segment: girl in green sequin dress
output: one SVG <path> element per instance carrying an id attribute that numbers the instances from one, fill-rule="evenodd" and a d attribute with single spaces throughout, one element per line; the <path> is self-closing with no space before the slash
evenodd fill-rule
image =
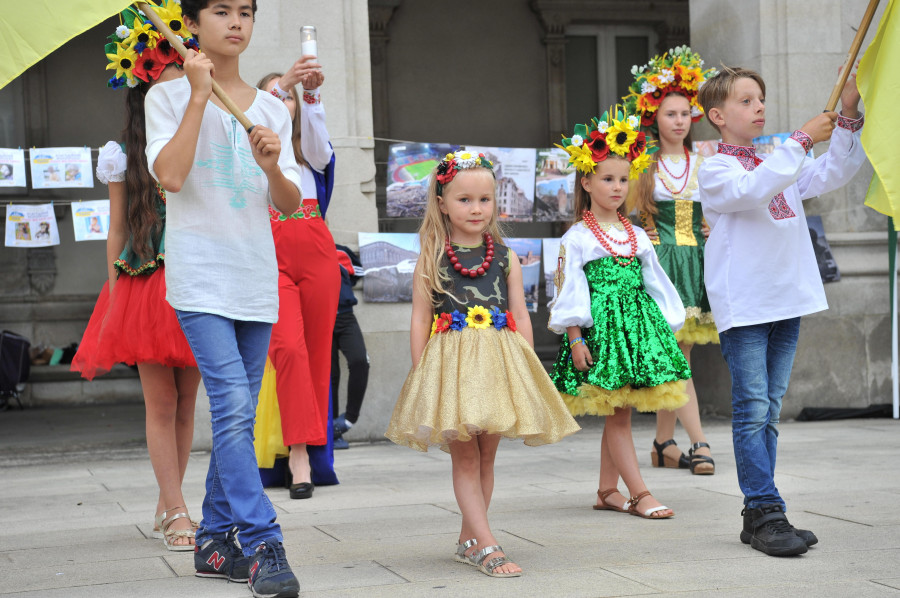
<path id="1" fill-rule="evenodd" d="M 520 576 L 522 569 L 505 556 L 488 525 L 487 512 L 494 484 L 493 464 L 501 437 L 518 438 L 531 446 L 555 442 L 579 430 L 534 351 L 531 324 L 525 301 L 521 267 L 515 252 L 501 244 L 492 163 L 483 156 L 460 150 L 447 156 L 437 168 L 429 189 L 424 220 L 419 232 L 421 251 L 415 270 L 410 340 L 413 364 L 394 409 L 386 436 L 397 444 L 424 451 L 431 445 L 439 446 L 451 454 L 454 492 L 462 515 L 462 527 L 454 560 L 477 567 L 492 578 Z"/>
<path id="2" fill-rule="evenodd" d="M 562 238 L 556 278 L 556 297 L 551 305 L 549 328 L 562 336 L 559 353 L 550 375 L 572 414 L 607 416 L 601 443 L 600 481 L 595 509 L 624 512 L 650 519 L 670 518 L 674 513 L 651 496 L 640 474 L 631 431 L 631 408 L 646 411 L 677 408 L 687 402 L 683 381 L 691 376 L 689 367 L 672 333 L 683 325 L 685 312 L 677 292 L 660 266 L 649 240 L 642 230 L 634 228 L 622 212 L 630 178 L 634 178 L 649 165 L 644 134 L 637 132 L 637 119 L 620 112 L 577 127 L 575 135 L 565 139 L 564 146 L 578 170 L 575 191 L 576 222 Z M 623 478 L 631 498 L 627 499 L 617 488 L 619 478 Z"/>
<path id="3" fill-rule="evenodd" d="M 718 344 L 719 340 L 707 296 L 704 278 L 704 251 L 709 229 L 704 220 L 699 199 L 697 176 L 703 157 L 691 151 L 691 124 L 703 118 L 697 99 L 697 91 L 705 76 L 700 56 L 683 46 L 670 54 L 654 57 L 637 75 L 631 90 L 645 130 L 655 133 L 660 145 L 657 161 L 642 175 L 629 199 L 629 213 L 639 213 L 642 224 L 652 241 L 661 265 L 678 291 L 686 310 L 686 324 L 675 333 L 688 364 L 694 344 Z M 662 410 L 657 413 L 657 427 L 651 455 L 652 466 L 688 469 L 696 475 L 712 475 L 716 470 L 701 423 L 697 397 L 693 380 L 687 380 L 689 403 L 675 411 Z M 687 457 L 677 448 L 674 438 L 677 417 L 690 438 L 691 448 Z M 673 79 L 662 95 L 658 90 L 651 92 L 646 85 L 658 80 L 664 71 L 670 71 Z M 649 100 L 655 92 L 662 98 L 655 107 Z M 682 68 L 672 68 L 676 62 Z"/>

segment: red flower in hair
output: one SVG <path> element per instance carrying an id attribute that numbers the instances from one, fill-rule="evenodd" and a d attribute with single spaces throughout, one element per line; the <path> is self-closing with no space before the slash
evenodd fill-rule
<path id="1" fill-rule="evenodd" d="M 507 326 L 511 331 L 516 332 L 517 328 L 516 323 L 513 316 L 511 312 L 507 310 L 505 313 L 507 321 Z"/>
<path id="2" fill-rule="evenodd" d="M 627 157 L 629 161 L 635 160 L 646 148 L 646 137 L 644 132 L 639 132 L 637 136 L 631 146 Z"/>
<path id="3" fill-rule="evenodd" d="M 176 50 L 171 45 L 167 39 L 161 39 L 156 46 L 157 57 L 159 61 L 166 65 L 177 61 L 180 56 Z"/>
<path id="4" fill-rule="evenodd" d="M 137 58 L 132 72 L 134 76 L 145 82 L 158 79 L 161 73 L 168 64 L 160 59 L 156 49 L 151 50 L 145 49 L 143 53 Z"/>
<path id="5" fill-rule="evenodd" d="M 593 160 L 598 163 L 605 160 L 608 156 L 609 150 L 606 140 L 606 133 L 600 133 L 598 130 L 590 131 L 590 139 L 586 141 L 586 143 L 591 151 Z"/>
<path id="6" fill-rule="evenodd" d="M 453 180 L 457 172 L 456 163 L 455 159 L 448 162 L 442 162 L 438 167 L 436 176 L 437 180 L 441 185 L 445 185 Z"/>

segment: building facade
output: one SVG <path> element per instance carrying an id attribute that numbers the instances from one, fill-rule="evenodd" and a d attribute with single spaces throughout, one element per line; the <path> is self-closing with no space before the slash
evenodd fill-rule
<path id="1" fill-rule="evenodd" d="M 253 42 L 241 62 L 245 79 L 253 82 L 269 71 L 286 69 L 297 56 L 301 25 L 316 24 L 326 81 L 322 91 L 337 159 L 337 181 L 328 219 L 337 241 L 355 247 L 358 232 L 414 232 L 419 222 L 411 218 L 387 218 L 384 194 L 388 148 L 392 142 L 425 142 L 498 147 L 548 147 L 575 123 L 599 114 L 623 94 L 633 65 L 679 44 L 690 44 L 710 65 L 735 64 L 760 70 L 768 83 L 768 133 L 793 130 L 821 111 L 867 4 L 866 0 L 824 0 L 811 5 L 803 0 L 617 0 L 460 0 L 451 5 L 418 0 L 337 0 L 330 2 L 271 0 L 260 5 Z M 890 333 L 887 278 L 886 219 L 862 206 L 871 171 L 867 166 L 847 188 L 807 202 L 807 213 L 821 215 L 841 273 L 842 281 L 825 285 L 831 310 L 804 319 L 794 374 L 783 414 L 792 417 L 804 406 L 861 406 L 890 401 Z M 104 87 L 102 39 L 115 27 L 112 20 L 67 44 L 0 92 L 0 147 L 98 145 L 117 137 L 122 121 L 122 97 Z M 39 250 L 0 249 L 0 324 L 41 343 L 62 346 L 79 338 L 105 276 L 103 243 L 73 243 L 68 206 L 56 207 L 64 242 L 58 247 Z M 380 438 L 408 369 L 410 303 L 365 303 L 361 287 L 356 313 L 365 334 L 371 361 L 369 389 L 360 419 L 349 439 Z M 724 415 L 730 412 L 730 383 L 718 347 L 696 347 L 692 364 L 703 411 Z M 536 346 L 543 357 L 553 356 L 556 338 L 546 330 L 546 297 L 541 288 L 539 312 L 533 315 Z M 509 223 L 511 237 L 555 237 L 563 232 L 562 222 Z M 69 195 L 28 192 L 25 199 L 74 199 Z M 704 123 L 695 129 L 694 139 L 715 138 L 714 131 Z M 103 198 L 105 190 L 96 189 L 81 198 Z M 78 392 L 89 399 L 92 391 L 79 386 Z M 106 398 L 123 391 L 113 385 Z M 18 201 L 15 192 L 2 199 Z"/>

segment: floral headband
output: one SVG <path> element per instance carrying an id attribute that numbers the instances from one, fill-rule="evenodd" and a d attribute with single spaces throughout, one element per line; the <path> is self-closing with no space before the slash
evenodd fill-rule
<path id="1" fill-rule="evenodd" d="M 585 175 L 594 173 L 597 164 L 607 159 L 611 153 L 626 159 L 631 163 L 630 178 L 634 179 L 648 168 L 651 162 L 650 155 L 658 150 L 653 141 L 648 143 L 644 132 L 640 131 L 640 122 L 637 116 L 622 110 L 621 106 L 616 106 L 603 114 L 599 119 L 593 118 L 590 123 L 576 125 L 572 137 L 563 137 L 563 145 L 555 144 L 569 154 L 569 162 L 575 166 L 578 171 Z"/>
<path id="2" fill-rule="evenodd" d="M 105 52 L 109 62 L 106 69 L 115 71 L 115 75 L 107 81 L 107 86 L 116 89 L 126 86 L 130 88 L 136 87 L 140 81 L 148 82 L 158 79 L 163 70 L 170 64 L 183 64 L 183 59 L 165 38 L 156 29 L 142 10 L 129 7 L 120 14 L 120 24 L 109 38 L 109 42 L 105 45 Z M 159 0 L 159 5 L 151 7 L 174 33 L 182 38 L 185 46 L 199 51 L 199 45 L 184 26 L 179 0 Z"/>
<path id="3" fill-rule="evenodd" d="M 649 127 L 655 125 L 656 112 L 660 104 L 669 93 L 675 92 L 684 95 L 690 102 L 693 123 L 702 119 L 703 111 L 698 100 L 698 92 L 707 79 L 717 74 L 714 68 L 703 70 L 704 61 L 689 46 L 684 45 L 673 49 L 661 56 L 655 56 L 644 66 L 633 66 L 631 70 L 636 79 L 630 86 L 628 95 L 623 98 L 625 109 L 640 116 L 642 126 Z"/>
<path id="4" fill-rule="evenodd" d="M 480 166 L 489 170 L 493 173 L 493 163 L 482 153 L 477 154 L 464 150 L 460 150 L 452 153 L 448 153 L 438 166 L 436 171 L 437 187 L 437 195 L 442 194 L 444 186 L 453 180 L 460 170 L 470 169 Z"/>

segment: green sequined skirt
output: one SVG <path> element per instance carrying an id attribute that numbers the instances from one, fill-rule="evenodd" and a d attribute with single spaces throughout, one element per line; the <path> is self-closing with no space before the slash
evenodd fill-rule
<path id="1" fill-rule="evenodd" d="M 561 336 L 559 353 L 551 371 L 551 377 L 573 415 L 611 415 L 619 407 L 634 407 L 641 411 L 673 410 L 687 403 L 684 381 L 691 377 L 690 369 L 669 325 L 655 301 L 644 290 L 639 261 L 635 260 L 628 266 L 621 266 L 609 257 L 588 262 L 583 268 L 590 287 L 591 311 L 595 325 L 581 331 L 595 364 L 586 372 L 578 371 L 571 362 L 567 336 Z"/>

